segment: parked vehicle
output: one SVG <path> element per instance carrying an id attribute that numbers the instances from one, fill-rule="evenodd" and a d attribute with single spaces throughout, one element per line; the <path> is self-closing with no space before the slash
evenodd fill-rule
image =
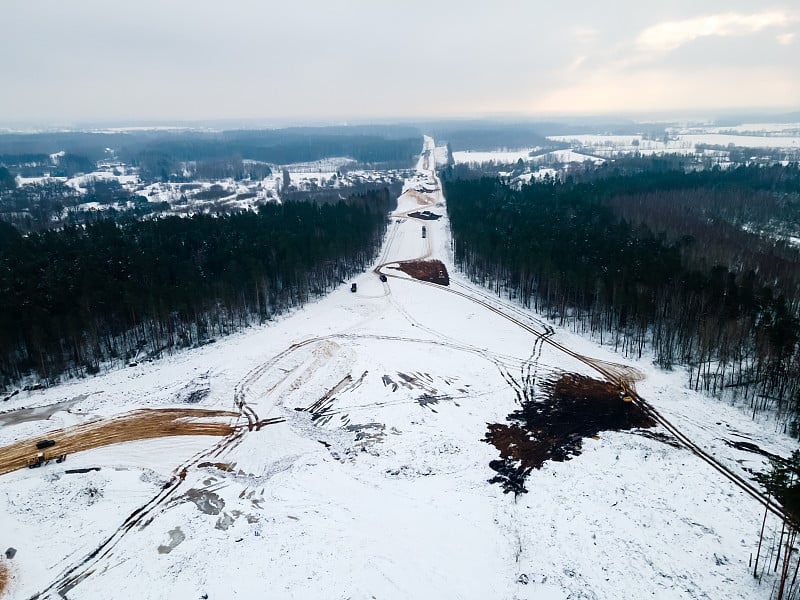
<path id="1" fill-rule="evenodd" d="M 422 238 L 426 238 L 426 226 L 422 226 Z"/>
<path id="2" fill-rule="evenodd" d="M 381 273 L 379 275 L 380 282 L 387 282 L 387 277 L 385 274 Z"/>
<path id="3" fill-rule="evenodd" d="M 57 443 L 56 442 L 55 440 L 41 440 L 36 443 L 36 448 L 39 450 L 45 449 L 53 446 Z"/>
<path id="4" fill-rule="evenodd" d="M 350 291 L 352 292 L 356 292 L 357 290 L 357 285 L 354 281 L 354 283 L 351 283 L 351 286 Z"/>

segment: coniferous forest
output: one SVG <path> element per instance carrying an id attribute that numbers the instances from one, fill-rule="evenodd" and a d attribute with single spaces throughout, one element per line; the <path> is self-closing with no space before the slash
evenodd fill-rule
<path id="1" fill-rule="evenodd" d="M 545 180 L 513 189 L 500 180 L 446 169 L 442 174 L 452 230 L 456 264 L 473 280 L 529 305 L 579 332 L 588 333 L 628 355 L 639 357 L 650 351 L 660 367 L 687 366 L 689 386 L 716 395 L 729 394 L 747 402 L 753 411 L 772 410 L 798 434 L 800 399 L 800 249 L 779 240 L 785 231 L 796 232 L 800 217 L 800 171 L 796 165 L 693 172 L 639 166 L 628 171 L 601 169 L 576 181 Z"/>
<path id="2" fill-rule="evenodd" d="M 97 372 L 102 364 L 125 364 L 174 349 L 200 345 L 245 326 L 270 320 L 274 315 L 322 295 L 368 265 L 380 247 L 386 228 L 386 215 L 395 200 L 388 190 L 375 190 L 333 205 L 298 202 L 263 205 L 258 211 L 218 216 L 167 217 L 152 220 L 116 222 L 109 220 L 23 236 L 10 225 L 0 222 L 0 293 L 3 299 L 0 314 L 0 389 L 30 374 L 48 382 L 63 376 Z"/>

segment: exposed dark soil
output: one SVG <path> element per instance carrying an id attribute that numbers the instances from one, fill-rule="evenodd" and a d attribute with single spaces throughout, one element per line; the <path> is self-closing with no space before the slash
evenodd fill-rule
<path id="1" fill-rule="evenodd" d="M 490 462 L 490 467 L 498 473 L 489 481 L 501 484 L 506 492 L 526 493 L 525 480 L 532 469 L 540 469 L 547 460 L 562 462 L 581 454 L 583 438 L 596 437 L 601 431 L 617 431 L 653 427 L 657 424 L 634 403 L 624 402 L 616 385 L 579 374 L 566 373 L 558 375 L 542 384 L 539 397 L 524 401 L 521 409 L 508 416 L 509 424 L 490 424 L 484 441 L 492 443 L 500 452 L 501 459 Z"/>
<path id="2" fill-rule="evenodd" d="M 759 454 L 779 463 L 783 462 L 783 463 L 787 462 L 785 458 L 762 449 L 757 445 L 751 442 L 730 440 L 728 439 L 722 439 L 729 446 L 744 451 Z"/>
<path id="3" fill-rule="evenodd" d="M 445 266 L 440 260 L 426 260 L 424 261 L 415 261 L 401 262 L 398 267 L 393 267 L 407 274 L 416 279 L 425 281 L 445 286 L 449 286 L 449 275 Z"/>

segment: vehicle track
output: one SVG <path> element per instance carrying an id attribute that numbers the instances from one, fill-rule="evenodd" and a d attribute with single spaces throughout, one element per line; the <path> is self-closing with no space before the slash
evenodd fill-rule
<path id="1" fill-rule="evenodd" d="M 635 368 L 592 358 L 575 352 L 552 339 L 549 334 L 538 331 L 528 324 L 481 299 L 448 287 L 420 280 L 412 279 L 415 283 L 434 287 L 440 290 L 457 295 L 478 304 L 522 328 L 546 343 L 590 367 L 612 383 L 624 385 L 630 392 L 635 402 L 657 422 L 674 436 L 682 446 L 704 461 L 739 488 L 763 505 L 768 510 L 781 519 L 785 518 L 785 513 L 778 503 L 744 478 L 733 471 L 697 445 L 677 427 L 659 413 L 654 407 L 635 392 L 635 382 L 642 379 L 642 374 Z M 386 275 L 407 280 L 390 274 Z"/>
<path id="2" fill-rule="evenodd" d="M 284 418 L 260 419 L 244 398 L 244 387 L 253 380 L 254 368 L 237 387 L 235 393 L 235 402 L 238 412 L 234 413 L 223 411 L 204 411 L 211 413 L 223 413 L 227 416 L 236 416 L 236 424 L 230 427 L 231 432 L 213 445 L 201 451 L 174 469 L 170 479 L 157 494 L 146 503 L 131 513 L 119 527 L 90 553 L 64 570 L 46 587 L 30 598 L 34 600 L 52 597 L 53 592 L 64 598 L 66 593 L 95 572 L 100 562 L 108 558 L 121 541 L 130 531 L 139 526 L 144 527 L 165 510 L 169 501 L 174 498 L 186 479 L 188 470 L 205 459 L 215 458 L 237 446 L 248 431 L 259 430 L 264 426 L 285 422 Z M 246 426 L 240 422 L 243 416 L 247 422 Z"/>
<path id="3" fill-rule="evenodd" d="M 508 320 L 532 334 L 543 343 L 547 343 L 553 347 L 592 368 L 610 382 L 624 386 L 629 392 L 637 405 L 674 436 L 682 446 L 705 462 L 747 494 L 762 504 L 768 510 L 783 520 L 785 516 L 782 507 L 770 497 L 746 479 L 733 471 L 701 448 L 636 392 L 635 383 L 643 378 L 643 374 L 633 367 L 592 358 L 575 352 L 552 339 L 554 330 L 550 325 L 523 312 L 519 308 L 510 306 L 482 290 L 468 287 L 456 282 L 447 287 L 433 283 L 415 279 L 410 280 L 419 284 L 426 285 L 457 295 L 473 302 Z M 544 332 L 538 331 L 530 324 L 530 320 L 544 328 Z M 454 289 L 455 286 L 470 291 L 468 293 Z M 405 279 L 387 272 L 387 276 Z M 441 185 L 434 173 L 433 178 Z"/>
<path id="4" fill-rule="evenodd" d="M 100 561 L 108 557 L 128 532 L 143 523 L 149 523 L 177 492 L 186 478 L 187 470 L 207 458 L 219 456 L 237 446 L 248 432 L 266 425 L 282 422 L 283 418 L 261 419 L 246 401 L 248 392 L 257 380 L 284 358 L 302 347 L 328 339 L 361 339 L 366 338 L 436 344 L 476 354 L 495 363 L 508 384 L 519 393 L 520 385 L 509 373 L 501 368 L 499 357 L 524 365 L 518 358 L 488 352 L 484 349 L 450 340 L 446 341 L 362 334 L 332 334 L 297 342 L 250 371 L 234 388 L 234 404 L 238 412 L 236 429 L 213 446 L 200 452 L 176 468 L 170 480 L 152 499 L 132 513 L 117 530 L 81 561 L 64 570 L 58 578 L 31 599 L 46 598 L 56 591 L 62 596 L 95 571 Z M 539 344 L 539 356 L 544 342 L 591 368 L 611 382 L 624 384 L 630 391 L 635 403 L 675 437 L 682 445 L 780 518 L 785 517 L 782 508 L 742 477 L 732 471 L 700 448 L 644 399 L 635 392 L 634 383 L 642 377 L 636 368 L 591 358 L 575 352 L 552 339 L 554 329 L 548 324 L 535 318 L 518 308 L 506 305 L 488 293 L 471 288 L 459 283 L 455 286 L 469 291 L 470 293 L 411 278 L 418 284 L 433 286 L 440 290 L 460 296 L 500 316 L 535 336 Z M 426 254 L 416 259 L 393 261 L 388 260 L 391 247 L 398 235 L 400 222 L 395 219 L 394 226 L 388 234 L 379 262 L 372 270 L 376 274 L 382 273 L 381 269 L 389 264 L 408 262 L 429 257 L 433 252 L 432 231 L 428 235 L 426 241 Z M 433 151 L 426 146 L 424 167 L 428 167 Z M 393 213 L 394 218 L 413 218 L 404 213 Z M 409 280 L 387 272 L 387 277 Z M 408 313 L 392 303 L 408 318 L 413 321 Z M 538 331 L 531 323 L 538 325 L 545 331 Z M 424 327 L 432 334 L 441 335 Z M 238 422 L 245 418 L 246 425 Z M 435 204 L 435 199 L 428 204 Z"/>

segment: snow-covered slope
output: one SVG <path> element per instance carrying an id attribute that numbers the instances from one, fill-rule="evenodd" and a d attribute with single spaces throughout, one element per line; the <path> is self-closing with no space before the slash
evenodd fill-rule
<path id="1" fill-rule="evenodd" d="M 40 412 L 8 413 L 0 431 L 0 446 L 48 436 L 46 432 L 143 408 L 196 407 L 243 411 L 251 422 L 284 419 L 249 430 L 243 415 L 236 435 L 168 437 L 111 445 L 70 455 L 66 463 L 13 471 L 0 478 L 0 548 L 15 547 L 8 598 L 28 598 L 36 594 L 82 599 L 135 598 L 533 598 L 769 598 L 769 574 L 760 587 L 748 574 L 748 560 L 755 549 L 764 508 L 687 450 L 634 433 L 608 432 L 585 442 L 582 455 L 566 463 L 547 463 L 527 480 L 528 493 L 514 497 L 489 481 L 498 451 L 483 440 L 489 423 L 501 423 L 519 406 L 516 393 L 524 376 L 571 372 L 597 376 L 590 366 L 504 317 L 510 315 L 577 354 L 618 363 L 621 357 L 495 298 L 461 278 L 452 266 L 447 218 L 421 221 L 408 215 L 420 209 L 446 215 L 434 170 L 435 143 L 427 137 L 416 175 L 401 198 L 378 261 L 389 281 L 367 272 L 327 297 L 265 327 L 251 329 L 174 357 L 43 390 L 20 393 L 3 404 L 4 411 L 65 403 Z M 747 439 L 772 452 L 787 454 L 794 444 L 767 424 L 754 423 L 736 408 L 685 391 L 681 373 L 661 374 L 645 363 L 636 365 L 645 375 L 637 391 L 706 450 L 736 472 L 763 466 L 763 458 L 726 446 L 724 439 Z M 440 258 L 451 272 L 449 288 L 412 281 L 391 266 L 414 257 Z M 67 475 L 66 469 L 100 469 Z"/>

